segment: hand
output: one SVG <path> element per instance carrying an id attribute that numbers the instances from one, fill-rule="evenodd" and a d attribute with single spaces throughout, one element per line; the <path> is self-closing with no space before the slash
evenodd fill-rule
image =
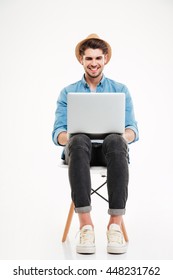
<path id="1" fill-rule="evenodd" d="M 57 140 L 60 145 L 65 146 L 67 144 L 68 140 L 68 133 L 65 131 L 61 132 L 58 136 L 58 139 Z"/>
<path id="2" fill-rule="evenodd" d="M 135 137 L 135 133 L 132 129 L 128 128 L 124 130 L 126 131 L 123 133 L 123 138 L 128 142 L 126 143 L 130 143 L 134 141 Z"/>

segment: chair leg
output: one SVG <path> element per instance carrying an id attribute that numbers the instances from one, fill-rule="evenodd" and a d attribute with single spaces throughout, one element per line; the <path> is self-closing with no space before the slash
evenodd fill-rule
<path id="1" fill-rule="evenodd" d="M 127 233 L 124 222 L 122 219 L 121 229 L 125 240 L 127 243 L 129 241 Z"/>
<path id="2" fill-rule="evenodd" d="M 62 240 L 62 242 L 65 242 L 68 234 L 72 219 L 74 212 L 74 204 L 72 201 L 71 203 L 67 219 L 63 235 Z"/>

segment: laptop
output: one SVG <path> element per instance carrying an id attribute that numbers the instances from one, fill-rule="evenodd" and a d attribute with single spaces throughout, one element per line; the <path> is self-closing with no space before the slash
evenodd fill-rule
<path id="1" fill-rule="evenodd" d="M 125 127 L 125 94 L 116 92 L 112 93 L 104 92 L 98 93 L 86 92 L 88 93 L 80 92 L 74 92 L 72 93 L 68 93 L 67 98 L 67 130 L 70 136 L 75 134 L 82 133 L 87 134 L 92 139 L 104 139 L 108 134 L 112 133 L 116 133 L 123 134 Z"/>

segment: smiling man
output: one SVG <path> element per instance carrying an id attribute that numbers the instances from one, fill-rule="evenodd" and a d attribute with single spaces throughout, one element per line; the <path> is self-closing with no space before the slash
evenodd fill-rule
<path id="1" fill-rule="evenodd" d="M 84 56 L 81 56 L 81 65 L 82 63 L 85 71 L 85 77 L 88 78 L 87 76 L 88 76 L 95 79 L 96 78 L 101 77 L 99 76 L 103 74 L 102 73 L 106 59 L 106 56 L 102 55 L 102 51 L 98 49 L 96 50 L 91 49 L 87 49 Z"/>
<path id="2" fill-rule="evenodd" d="M 75 49 L 75 53 L 78 60 L 84 69 L 84 75 L 81 80 L 64 88 L 61 92 L 58 99 L 54 126 L 52 134 L 52 138 L 55 144 L 64 146 L 63 158 L 68 165 L 72 199 L 75 206 L 75 212 L 78 213 L 79 220 L 80 234 L 79 242 L 76 247 L 77 253 L 91 254 L 95 252 L 95 242 L 94 225 L 91 216 L 91 189 L 90 166 L 96 165 L 107 167 L 107 182 L 109 206 L 108 210 L 109 218 L 107 226 L 107 252 L 117 254 L 127 252 L 127 245 L 123 237 L 121 230 L 122 217 L 125 213 L 128 194 L 128 188 L 129 174 L 128 165 L 129 161 L 128 144 L 138 140 L 138 130 L 137 123 L 135 119 L 133 105 L 131 96 L 126 86 L 113 80 L 106 78 L 103 74 L 104 67 L 110 60 L 112 53 L 110 45 L 106 41 L 101 39 L 95 34 L 91 34 L 85 39 L 78 43 Z M 67 128 L 67 96 L 69 92 L 101 92 L 121 92 L 125 93 L 126 100 L 125 117 L 125 126 L 123 135 L 117 134 L 110 134 L 106 136 L 102 143 L 92 142 L 88 135 L 82 134 L 75 135 L 68 139 Z M 101 218 L 99 214 L 98 209 L 98 218 Z"/>

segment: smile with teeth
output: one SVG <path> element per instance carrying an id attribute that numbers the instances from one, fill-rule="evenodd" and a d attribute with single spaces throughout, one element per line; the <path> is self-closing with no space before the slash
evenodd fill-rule
<path id="1" fill-rule="evenodd" d="M 93 72 L 97 72 L 98 68 L 96 67 L 92 68 L 88 68 Z"/>

